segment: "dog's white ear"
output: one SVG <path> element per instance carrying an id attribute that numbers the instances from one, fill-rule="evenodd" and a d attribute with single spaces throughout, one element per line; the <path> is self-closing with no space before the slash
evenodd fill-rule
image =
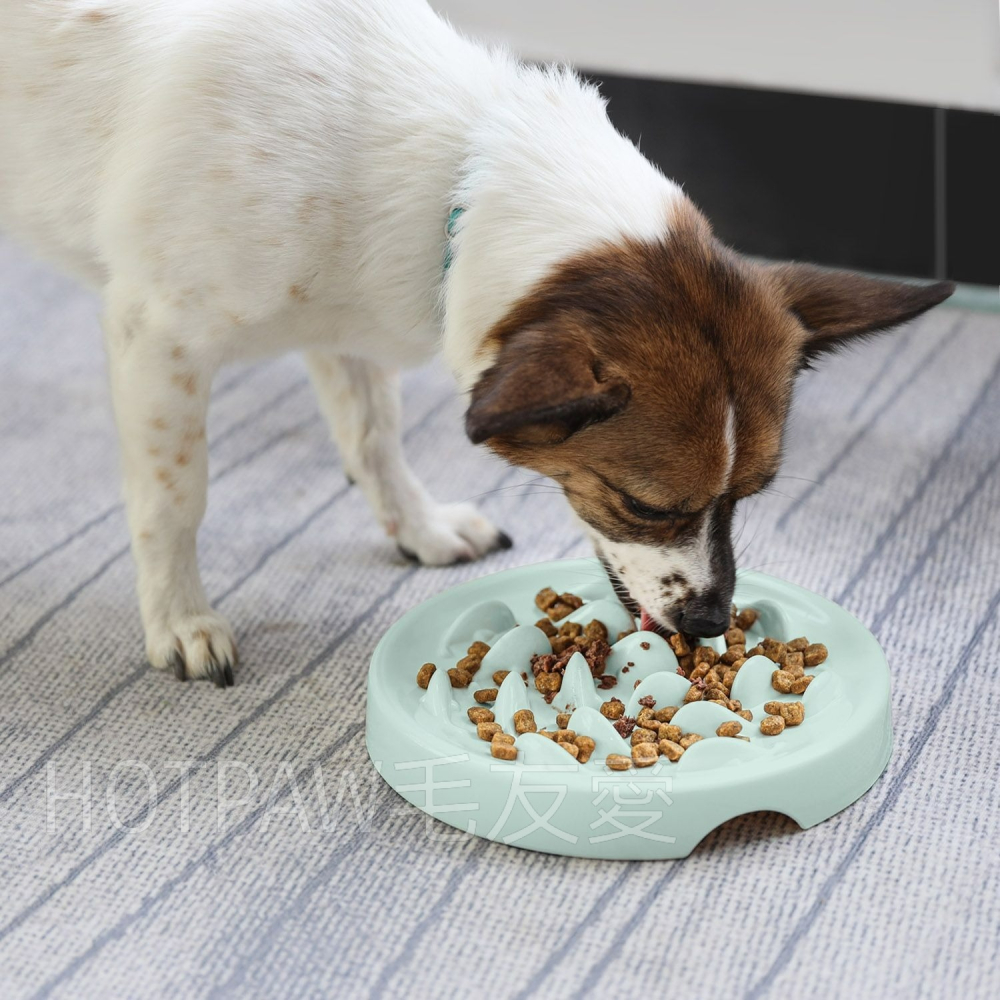
<path id="1" fill-rule="evenodd" d="M 807 365 L 818 356 L 847 345 L 858 339 L 889 329 L 921 314 L 949 297 L 956 290 L 953 282 L 943 281 L 922 285 L 870 278 L 853 272 L 826 269 L 804 264 L 776 265 L 773 270 L 785 295 L 788 309 L 800 320 L 808 333 L 803 348 L 803 362 Z"/>
<path id="2" fill-rule="evenodd" d="M 467 435 L 475 445 L 493 438 L 513 439 L 522 444 L 553 444 L 564 440 L 588 425 L 606 420 L 618 413 L 628 402 L 631 390 L 623 380 L 603 376 L 599 362 L 583 338 L 542 328 L 526 328 L 506 338 L 493 364 L 479 379 L 472 391 L 465 421 Z"/>

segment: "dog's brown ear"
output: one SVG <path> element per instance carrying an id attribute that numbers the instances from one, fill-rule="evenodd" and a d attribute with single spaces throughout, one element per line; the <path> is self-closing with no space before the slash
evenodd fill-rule
<path id="1" fill-rule="evenodd" d="M 773 270 L 785 294 L 787 305 L 807 330 L 808 336 L 803 346 L 803 360 L 806 365 L 820 355 L 840 348 L 856 340 L 888 329 L 915 317 L 948 298 L 956 290 L 953 282 L 943 281 L 927 284 L 913 284 L 871 278 L 855 273 L 800 264 L 777 265 Z"/>
<path id="2" fill-rule="evenodd" d="M 494 363 L 479 379 L 473 388 L 465 420 L 466 434 L 475 445 L 499 436 L 524 444 L 552 444 L 561 442 L 585 427 L 612 417 L 626 405 L 630 394 L 629 386 L 622 380 L 603 376 L 597 359 L 583 338 L 542 328 L 529 328 L 518 332 L 506 339 Z"/>

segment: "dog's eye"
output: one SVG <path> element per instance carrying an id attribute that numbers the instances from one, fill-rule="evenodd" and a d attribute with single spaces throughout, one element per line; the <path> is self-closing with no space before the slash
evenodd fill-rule
<path id="1" fill-rule="evenodd" d="M 674 519 L 678 516 L 676 512 L 651 506 L 625 493 L 623 497 L 626 508 L 633 514 L 641 519 L 662 521 Z"/>

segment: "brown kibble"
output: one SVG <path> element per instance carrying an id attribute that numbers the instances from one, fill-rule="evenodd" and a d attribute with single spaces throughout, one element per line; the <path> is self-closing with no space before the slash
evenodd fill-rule
<path id="1" fill-rule="evenodd" d="M 553 652 L 558 655 L 573 646 L 575 641 L 572 637 L 568 636 L 557 635 L 550 640 L 550 644 Z"/>
<path id="2" fill-rule="evenodd" d="M 550 619 L 554 621 L 558 621 L 572 613 L 573 609 L 570 605 L 566 604 L 561 601 L 557 601 L 547 609 L 547 613 Z"/>
<path id="3" fill-rule="evenodd" d="M 587 763 L 596 747 L 596 743 L 594 739 L 588 736 L 578 735 L 574 741 L 579 750 L 578 759 L 580 763 Z"/>
<path id="4" fill-rule="evenodd" d="M 782 664 L 783 669 L 793 672 L 797 669 L 801 669 L 804 665 L 804 657 L 801 652 L 787 651 Z"/>
<path id="5" fill-rule="evenodd" d="M 735 621 L 736 626 L 744 630 L 744 631 L 752 627 L 758 619 L 758 612 L 752 608 L 745 608 L 737 614 Z"/>
<path id="6" fill-rule="evenodd" d="M 731 690 L 733 684 L 736 678 L 737 672 L 736 670 L 730 669 L 723 675 L 723 685 L 727 690 Z"/>
<path id="7" fill-rule="evenodd" d="M 684 703 L 690 703 L 696 701 L 703 700 L 704 694 L 703 690 L 697 684 L 692 684 L 688 691 L 683 699 Z"/>
<path id="8" fill-rule="evenodd" d="M 575 610 L 579 609 L 584 604 L 583 599 L 569 592 L 559 595 L 559 601 Z"/>
<path id="9" fill-rule="evenodd" d="M 450 668 L 447 672 L 453 688 L 467 688 L 473 678 L 465 671 L 457 668 Z"/>
<path id="10" fill-rule="evenodd" d="M 602 715 L 611 720 L 617 720 L 623 717 L 625 709 L 624 701 L 613 698 L 608 701 L 601 704 L 600 710 Z"/>
<path id="11" fill-rule="evenodd" d="M 633 745 L 631 754 L 633 763 L 638 767 L 646 767 L 656 763 L 659 757 L 659 750 L 657 744 L 653 742 L 642 742 Z"/>
<path id="12" fill-rule="evenodd" d="M 658 744 L 659 753 L 673 762 L 678 761 L 685 751 L 683 747 L 678 742 L 668 739 L 661 739 Z"/>
<path id="13" fill-rule="evenodd" d="M 561 675 L 557 673 L 539 673 L 535 679 L 535 685 L 537 690 L 545 696 L 551 696 L 558 692 L 561 686 Z"/>
<path id="14" fill-rule="evenodd" d="M 803 636 L 792 640 L 786 643 L 787 650 L 791 652 L 803 652 L 809 647 L 809 642 L 807 638 Z"/>
<path id="15" fill-rule="evenodd" d="M 686 750 L 695 743 L 700 741 L 704 738 L 700 735 L 693 732 L 682 737 L 678 742 L 681 747 Z"/>
<path id="16" fill-rule="evenodd" d="M 491 742 L 496 743 L 503 743 L 511 745 L 515 743 L 515 736 L 502 732 L 494 734 Z"/>
<path id="17" fill-rule="evenodd" d="M 760 730 L 762 734 L 769 736 L 779 735 L 785 729 L 785 720 L 779 715 L 767 715 L 760 721 Z"/>
<path id="18" fill-rule="evenodd" d="M 575 742 L 562 740 L 557 740 L 557 745 L 561 747 L 574 758 L 577 759 L 580 753 L 580 749 Z"/>
<path id="19" fill-rule="evenodd" d="M 629 635 L 633 634 L 635 630 L 633 629 L 619 632 L 615 641 L 618 642 Z"/>
<path id="20" fill-rule="evenodd" d="M 546 617 L 535 622 L 535 626 L 541 630 L 550 638 L 554 637 L 558 634 L 556 628 L 549 619 Z"/>
<path id="21" fill-rule="evenodd" d="M 658 739 L 658 735 L 657 731 L 651 730 L 637 725 L 632 731 L 631 736 L 631 744 L 635 746 L 640 743 L 646 742 L 651 743 L 656 743 Z"/>
<path id="22" fill-rule="evenodd" d="M 474 692 L 474 698 L 476 702 L 482 704 L 495 702 L 499 693 L 497 688 L 489 688 L 487 689 L 481 689 Z"/>
<path id="23" fill-rule="evenodd" d="M 768 714 L 780 716 L 788 726 L 798 726 L 804 719 L 804 706 L 802 702 L 790 702 L 770 701 L 765 704 L 764 709 Z"/>
<path id="24" fill-rule="evenodd" d="M 606 759 L 606 764 L 609 769 L 616 771 L 622 771 L 630 769 L 633 760 L 630 757 L 619 754 L 609 754 Z"/>
<path id="25" fill-rule="evenodd" d="M 490 646 L 484 642 L 480 641 L 475 641 L 468 647 L 467 652 L 468 655 L 475 656 L 481 660 L 490 650 Z"/>
<path id="26" fill-rule="evenodd" d="M 480 669 L 481 663 L 481 658 L 473 655 L 467 655 L 456 663 L 456 669 L 463 670 L 471 676 L 475 674 Z"/>
<path id="27" fill-rule="evenodd" d="M 418 672 L 416 679 L 417 685 L 421 688 L 425 690 L 428 686 L 431 678 L 436 671 L 436 665 L 432 663 L 425 663 Z"/>
<path id="28" fill-rule="evenodd" d="M 716 730 L 716 735 L 722 737 L 734 737 L 739 735 L 742 729 L 742 724 L 734 720 L 722 723 Z"/>
<path id="29" fill-rule="evenodd" d="M 558 728 L 554 734 L 554 739 L 558 742 L 573 742 L 576 737 L 575 731 L 565 728 Z"/>
<path id="30" fill-rule="evenodd" d="M 786 649 L 785 644 L 775 639 L 769 637 L 764 639 L 760 645 L 764 655 L 776 663 L 780 662 L 786 654 Z"/>
<path id="31" fill-rule="evenodd" d="M 568 636 L 575 639 L 583 634 L 583 626 L 575 622 L 566 622 L 559 626 L 558 633 L 561 636 Z"/>
<path id="32" fill-rule="evenodd" d="M 549 586 L 539 591 L 535 598 L 535 604 L 540 610 L 545 611 L 559 600 L 557 592 Z"/>
<path id="33" fill-rule="evenodd" d="M 471 722 L 477 725 L 482 722 L 495 722 L 495 714 L 488 708 L 472 706 L 468 710 L 468 716 Z"/>
<path id="34" fill-rule="evenodd" d="M 667 706 L 656 710 L 654 716 L 657 722 L 662 723 L 670 723 L 672 719 L 678 710 L 678 706 Z"/>
<path id="35" fill-rule="evenodd" d="M 804 693 L 809 685 L 815 679 L 814 676 L 806 675 L 808 676 L 799 677 L 794 679 L 790 687 L 790 693 L 800 695 Z"/>
<path id="36" fill-rule="evenodd" d="M 481 722 L 477 724 L 477 734 L 479 738 L 485 741 L 491 741 L 494 735 L 502 732 L 502 727 L 497 722 Z"/>
<path id="37" fill-rule="evenodd" d="M 636 718 L 637 725 L 646 728 L 655 728 L 657 724 L 654 711 L 650 708 L 644 707 L 639 712 Z"/>
<path id="38" fill-rule="evenodd" d="M 494 741 L 491 741 L 491 755 L 495 758 L 508 761 L 515 760 L 518 754 L 517 748 L 512 744 Z"/>
<path id="39" fill-rule="evenodd" d="M 693 652 L 694 662 L 696 666 L 702 663 L 707 663 L 710 667 L 719 661 L 719 655 L 712 646 L 697 646 Z"/>
<path id="40" fill-rule="evenodd" d="M 570 713 L 560 713 L 556 715 L 556 725 L 558 730 L 564 730 L 568 728 L 570 719 Z"/>
<path id="41" fill-rule="evenodd" d="M 554 740 L 554 734 L 548 730 L 542 729 L 537 731 L 537 735 L 542 736 L 550 740 Z"/>
<path id="42" fill-rule="evenodd" d="M 662 724 L 658 727 L 657 734 L 660 741 L 667 740 L 678 744 L 683 735 L 681 727 L 671 724 Z"/>
<path id="43" fill-rule="evenodd" d="M 590 637 L 607 641 L 608 637 L 608 631 L 606 626 L 600 621 L 595 619 L 586 624 L 584 630 L 584 634 Z"/>
<path id="44" fill-rule="evenodd" d="M 668 642 L 677 657 L 680 658 L 691 654 L 692 650 L 684 637 L 681 633 L 676 633 L 668 638 Z"/>
<path id="45" fill-rule="evenodd" d="M 738 715 L 746 721 L 753 721 L 753 713 L 749 710 L 733 709 L 736 713 Z"/>
<path id="46" fill-rule="evenodd" d="M 509 670 L 497 670 L 492 675 L 492 679 L 495 685 L 500 686 L 506 678 L 510 672 Z"/>
<path id="47" fill-rule="evenodd" d="M 528 709 L 523 709 L 515 712 L 513 718 L 515 732 L 518 734 L 537 731 L 537 726 L 532 711 Z"/>
<path id="48" fill-rule="evenodd" d="M 743 629 L 735 626 L 729 629 L 724 633 L 724 637 L 727 647 L 731 647 L 737 645 L 745 647 L 746 638 Z"/>
<path id="49" fill-rule="evenodd" d="M 722 663 L 730 666 L 739 660 L 745 659 L 745 647 L 742 645 L 736 645 L 729 648 L 721 658 Z"/>
<path id="50" fill-rule="evenodd" d="M 782 670 L 777 670 L 772 673 L 771 681 L 772 686 L 775 690 L 781 693 L 791 693 L 792 689 L 792 685 L 795 681 L 794 675 Z"/>
<path id="51" fill-rule="evenodd" d="M 712 666 L 706 662 L 703 662 L 694 666 L 689 673 L 689 680 L 696 680 L 705 678 L 712 669 Z"/>
<path id="52" fill-rule="evenodd" d="M 807 667 L 814 667 L 819 665 L 827 660 L 828 654 L 827 647 L 821 643 L 815 643 L 808 646 L 804 652 L 804 665 Z"/>

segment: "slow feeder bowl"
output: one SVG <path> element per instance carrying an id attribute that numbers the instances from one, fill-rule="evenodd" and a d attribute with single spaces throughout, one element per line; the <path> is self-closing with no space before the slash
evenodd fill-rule
<path id="1" fill-rule="evenodd" d="M 541 616 L 532 599 L 543 586 L 577 594 L 586 601 L 568 620 L 603 620 L 611 637 L 636 626 L 595 559 L 547 562 L 506 571 L 460 585 L 415 607 L 388 630 L 373 654 L 368 681 L 367 748 L 382 777 L 409 802 L 438 819 L 470 833 L 516 847 L 573 856 L 613 859 L 664 859 L 684 857 L 716 826 L 738 815 L 759 810 L 781 811 L 805 829 L 825 820 L 862 796 L 885 769 L 891 750 L 890 686 L 886 661 L 876 640 L 856 619 L 835 604 L 801 588 L 755 571 L 738 574 L 735 603 L 759 610 L 759 620 L 748 632 L 748 647 L 767 635 L 787 640 L 803 634 L 829 647 L 828 661 L 808 672 L 816 677 L 802 696 L 778 694 L 769 683 L 774 664 L 764 657 L 753 657 L 740 668 L 731 695 L 754 713 L 752 723 L 708 702 L 682 703 L 690 683 L 676 672 L 677 660 L 667 642 L 652 632 L 636 632 L 613 644 L 606 671 L 619 677 L 616 687 L 599 692 L 581 655 L 573 658 L 551 706 L 535 690 L 530 670 L 531 655 L 551 651 L 546 636 L 532 624 Z M 630 754 L 630 746 L 598 711 L 601 703 L 614 695 L 626 703 L 626 715 L 637 715 L 639 699 L 650 693 L 659 707 L 681 705 L 672 722 L 704 737 L 673 764 L 663 757 L 651 767 L 613 773 L 604 762 L 609 753 Z M 569 727 L 596 740 L 597 747 L 587 764 L 580 764 L 545 737 L 527 733 L 516 738 L 517 760 L 497 761 L 466 715 L 476 689 L 492 686 L 491 674 L 500 668 L 509 670 L 492 710 L 505 732 L 513 734 L 513 712 L 530 707 L 540 728 L 556 729 L 555 715 L 573 705 Z M 759 731 L 765 701 L 803 701 L 805 722 L 772 738 Z M 476 639 L 492 646 L 471 686 L 453 690 L 446 673 Z M 750 742 L 715 736 L 721 722 L 739 721 Z M 425 691 L 414 682 L 420 665 L 429 661 L 439 666 Z"/>

